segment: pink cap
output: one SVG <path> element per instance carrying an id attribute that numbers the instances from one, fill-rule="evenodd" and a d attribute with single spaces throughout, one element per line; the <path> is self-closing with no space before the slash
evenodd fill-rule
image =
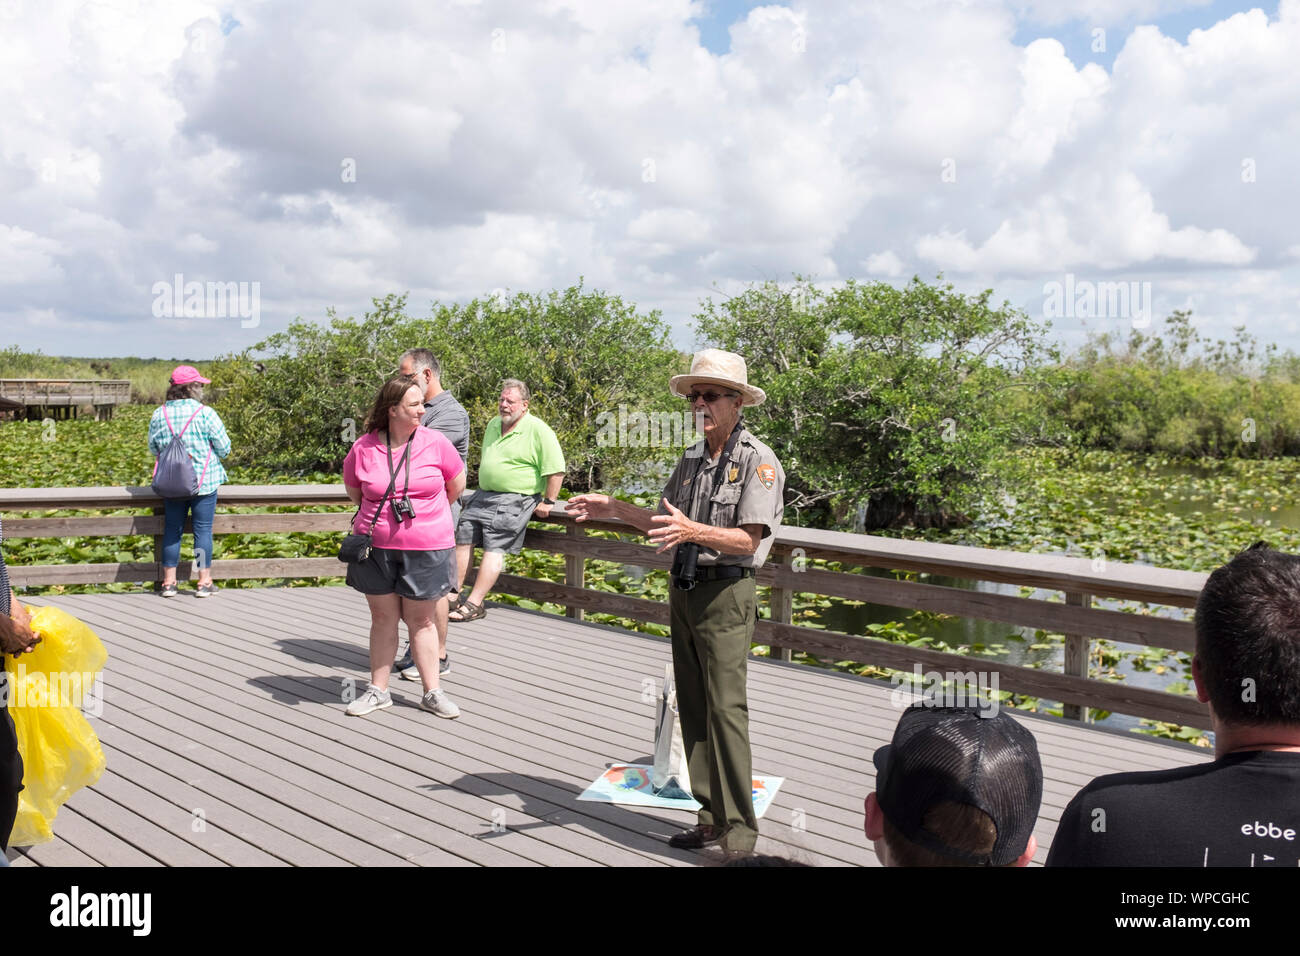
<path id="1" fill-rule="evenodd" d="M 174 385 L 180 385 L 195 382 L 206 384 L 210 383 L 211 380 L 202 376 L 195 367 L 186 365 L 176 366 L 171 375 L 170 383 Z"/>

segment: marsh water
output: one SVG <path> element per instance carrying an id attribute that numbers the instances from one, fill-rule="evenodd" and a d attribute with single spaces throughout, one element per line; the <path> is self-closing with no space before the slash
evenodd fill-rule
<path id="1" fill-rule="evenodd" d="M 815 622 L 831 630 L 867 636 L 870 626 L 901 622 L 910 632 L 952 645 L 969 647 L 975 656 L 993 657 L 1005 663 L 1060 672 L 1063 661 L 1063 644 L 1029 628 L 967 618 L 916 616 L 910 610 L 832 600 L 817 612 Z M 1222 496 L 1211 485 L 1221 474 L 1217 468 L 1188 464 L 1160 466 L 1151 470 L 1157 481 L 1147 481 L 1137 495 L 1118 481 L 1112 493 L 1093 493 L 1088 503 L 1101 523 L 1115 513 L 1145 512 L 1159 528 L 1161 515 L 1176 517 L 1180 527 L 1213 527 L 1224 514 L 1214 506 L 1224 507 Z M 1128 685 L 1166 691 L 1179 680 L 1190 685 L 1190 661 L 1176 653 L 1153 654 L 1133 645 L 1118 644 L 1119 660 L 1110 664 Z M 1266 498 L 1253 504 L 1236 500 L 1225 508 L 1233 518 L 1256 525 L 1261 536 L 1279 528 L 1300 528 L 1300 504 Z M 1045 591 L 1023 592 L 1019 586 L 992 582 L 963 580 L 937 575 L 918 575 L 919 582 L 991 593 L 1047 599 L 1054 594 Z M 1117 610 L 1126 608 L 1182 619 L 1190 619 L 1191 609 L 1149 606 L 1101 598 L 1094 599 L 1093 607 Z M 1114 714 L 1097 721 L 1098 725 L 1125 730 L 1141 725 L 1136 717 Z M 881 577 L 892 576 L 888 571 L 873 569 L 867 573 Z M 1059 706 L 1059 702 L 1044 702 L 1047 707 Z"/>

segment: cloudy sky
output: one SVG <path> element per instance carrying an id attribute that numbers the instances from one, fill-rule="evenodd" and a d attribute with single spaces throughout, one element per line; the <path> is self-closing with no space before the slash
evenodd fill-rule
<path id="1" fill-rule="evenodd" d="M 296 317 L 362 313 L 373 296 L 410 291 L 410 312 L 503 289 L 538 291 L 585 281 L 665 314 L 681 347 L 691 347 L 690 318 L 702 296 L 800 272 L 826 282 L 944 276 L 965 291 L 986 289 L 1052 324 L 1067 346 L 1091 329 L 1122 328 L 1187 307 L 1216 336 L 1241 323 L 1261 339 L 1300 349 L 1300 121 L 1294 76 L 1300 56 L 1300 0 L 1257 5 L 1200 0 L 832 0 L 772 6 L 728 0 L 429 0 L 205 3 L 198 0 L 0 0 L 0 343 L 65 355 L 211 356 L 251 345 Z M 207 298 L 207 283 L 235 295 Z"/>

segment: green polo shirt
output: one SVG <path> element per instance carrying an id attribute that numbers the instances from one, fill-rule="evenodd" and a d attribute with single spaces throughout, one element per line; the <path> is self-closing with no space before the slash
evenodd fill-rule
<path id="1" fill-rule="evenodd" d="M 482 444 L 477 486 L 486 491 L 509 492 L 528 495 L 544 492 L 547 475 L 565 472 L 565 461 L 556 435 L 546 423 L 526 412 L 510 431 L 502 436 L 500 416 L 496 416 L 487 424 Z"/>

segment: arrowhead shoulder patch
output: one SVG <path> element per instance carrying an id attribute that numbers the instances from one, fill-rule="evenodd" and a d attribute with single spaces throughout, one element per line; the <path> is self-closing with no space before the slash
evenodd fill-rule
<path id="1" fill-rule="evenodd" d="M 775 484 L 776 478 L 776 471 L 773 465 L 767 464 L 760 464 L 757 469 L 757 476 L 766 489 L 771 490 Z"/>

